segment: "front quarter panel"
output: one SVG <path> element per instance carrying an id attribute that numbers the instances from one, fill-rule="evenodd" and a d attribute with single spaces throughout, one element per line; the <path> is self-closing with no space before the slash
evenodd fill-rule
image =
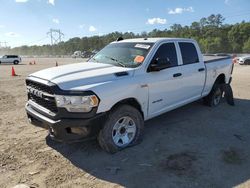
<path id="1" fill-rule="evenodd" d="M 136 99 L 140 105 L 145 118 L 147 117 L 148 99 L 148 88 L 146 84 L 142 84 L 138 78 L 136 82 L 135 77 L 131 77 L 127 79 L 117 80 L 113 82 L 108 82 L 92 89 L 93 92 L 97 94 L 100 99 L 100 103 L 98 108 L 97 113 L 106 112 L 110 110 L 114 105 L 121 101 L 125 99 L 132 98 Z"/>

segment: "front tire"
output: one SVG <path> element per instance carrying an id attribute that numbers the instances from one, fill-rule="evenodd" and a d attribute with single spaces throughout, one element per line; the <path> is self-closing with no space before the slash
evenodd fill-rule
<path id="1" fill-rule="evenodd" d="M 118 151 L 133 145 L 138 144 L 141 139 L 143 133 L 144 123 L 142 115 L 137 109 L 131 106 L 127 105 L 121 105 L 112 110 L 108 116 L 103 128 L 101 130 L 98 137 L 99 145 L 100 143 L 101 148 L 110 153 L 114 153 Z"/>
<path id="2" fill-rule="evenodd" d="M 215 107 L 218 106 L 222 98 L 223 91 L 221 85 L 222 84 L 215 83 L 215 84 L 212 89 L 208 96 L 204 97 L 204 103 L 209 106 L 211 107 Z"/>
<path id="3" fill-rule="evenodd" d="M 15 65 L 16 65 L 20 62 L 15 60 L 13 63 Z"/>

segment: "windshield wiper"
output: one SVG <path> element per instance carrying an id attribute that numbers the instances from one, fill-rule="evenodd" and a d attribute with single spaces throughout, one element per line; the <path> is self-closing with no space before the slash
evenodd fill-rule
<path id="1" fill-rule="evenodd" d="M 123 67 L 126 67 L 126 65 L 122 62 L 112 57 L 106 56 L 105 57 L 111 60 L 116 62 L 118 64 Z"/>
<path id="2" fill-rule="evenodd" d="M 89 60 L 93 59 L 95 62 L 99 63 L 99 62 L 96 58 L 93 57 Z"/>

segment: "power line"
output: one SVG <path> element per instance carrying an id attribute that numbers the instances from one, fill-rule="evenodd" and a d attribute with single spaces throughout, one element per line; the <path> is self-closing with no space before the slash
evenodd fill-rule
<path id="1" fill-rule="evenodd" d="M 39 42 L 44 40 L 48 38 L 48 36 L 47 36 L 45 37 L 44 37 L 40 39 L 29 42 L 31 44 Z"/>

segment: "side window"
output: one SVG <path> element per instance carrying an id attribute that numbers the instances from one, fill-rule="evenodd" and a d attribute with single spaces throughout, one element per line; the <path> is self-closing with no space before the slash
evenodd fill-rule
<path id="1" fill-rule="evenodd" d="M 174 43 L 164 43 L 166 44 L 162 44 L 158 49 L 154 57 L 154 59 L 158 58 L 165 59 L 169 60 L 171 64 L 171 66 L 177 66 L 178 64 L 176 49 Z"/>
<path id="2" fill-rule="evenodd" d="M 198 63 L 199 61 L 199 60 L 198 56 L 197 51 L 193 43 L 184 42 L 180 42 L 179 45 L 181 51 L 183 63 L 183 65 L 195 63 Z"/>

